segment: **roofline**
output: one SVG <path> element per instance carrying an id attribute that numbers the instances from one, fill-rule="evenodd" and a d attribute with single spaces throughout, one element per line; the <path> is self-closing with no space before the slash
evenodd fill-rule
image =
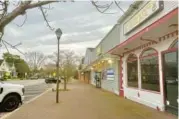
<path id="1" fill-rule="evenodd" d="M 126 19 L 126 17 L 127 17 L 133 12 L 135 8 L 133 7 L 138 7 L 140 4 L 144 2 L 145 1 L 136 1 L 132 3 L 127 10 L 119 19 L 117 22 L 119 23 L 117 24 L 122 24 L 120 23 Z"/>
<path id="2" fill-rule="evenodd" d="M 113 25 L 112 29 L 103 37 L 105 38 L 102 38 L 102 39 L 95 48 L 95 49 L 103 42 L 101 41 L 105 41 L 104 40 L 113 30 L 118 24 L 114 24 L 116 25 Z"/>
<path id="3" fill-rule="evenodd" d="M 114 25 L 110 31 L 103 37 L 105 38 L 102 38 L 102 39 L 95 48 L 96 49 L 102 42 L 113 30 L 116 26 L 120 24 L 121 21 L 122 23 L 123 19 L 124 21 L 126 17 L 133 12 L 134 8 L 133 6 L 137 7 L 142 3 L 144 2 L 142 1 L 135 1 L 134 3 L 130 5 L 130 6 L 127 10 L 119 19 L 119 21 L 118 19 L 116 24 L 114 24 Z"/>
<path id="4" fill-rule="evenodd" d="M 90 47 L 86 48 L 85 56 L 87 52 L 87 51 L 91 49 L 94 50 L 96 48 L 91 48 Z"/>

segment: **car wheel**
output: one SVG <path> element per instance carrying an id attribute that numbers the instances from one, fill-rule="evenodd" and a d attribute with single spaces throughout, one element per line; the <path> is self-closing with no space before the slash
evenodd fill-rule
<path id="1" fill-rule="evenodd" d="M 3 100 L 2 105 L 3 111 L 10 112 L 18 108 L 20 103 L 20 100 L 18 96 L 16 95 L 10 95 L 8 96 Z"/>

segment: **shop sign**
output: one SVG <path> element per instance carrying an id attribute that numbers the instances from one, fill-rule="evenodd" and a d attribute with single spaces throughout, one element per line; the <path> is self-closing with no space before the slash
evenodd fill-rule
<path id="1" fill-rule="evenodd" d="M 111 69 L 107 69 L 106 74 L 107 74 L 106 79 L 109 80 L 114 80 L 115 76 L 114 75 L 114 69 L 110 68 Z"/>
<path id="2" fill-rule="evenodd" d="M 145 6 L 142 8 L 135 14 L 125 23 L 124 24 L 123 26 L 124 34 L 127 34 L 128 33 L 141 24 L 146 20 L 150 18 L 153 15 L 158 12 L 162 10 L 164 5 L 163 6 L 163 1 L 156 0 L 152 0 L 152 1 L 147 2 Z"/>

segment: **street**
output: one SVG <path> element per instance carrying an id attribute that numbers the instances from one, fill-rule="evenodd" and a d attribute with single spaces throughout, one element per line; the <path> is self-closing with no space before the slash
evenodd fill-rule
<path id="1" fill-rule="evenodd" d="M 46 84 L 44 80 L 45 79 L 40 79 L 36 80 L 15 80 L 5 81 L 6 83 L 19 84 L 24 85 L 25 87 L 25 92 L 24 96 L 25 94 L 25 98 L 23 102 L 23 103 L 27 103 L 29 101 L 42 93 L 47 90 L 47 89 L 52 87 L 52 85 L 50 84 Z M 4 112 L 0 112 L 0 117 L 5 114 Z"/>
<path id="2" fill-rule="evenodd" d="M 68 84 L 68 91 L 61 91 L 60 94 L 59 103 L 57 104 L 55 103 L 55 99 L 56 93 L 51 91 L 49 91 L 35 100 L 24 105 L 5 119 L 41 119 L 39 118 L 46 119 L 177 119 L 177 117 L 173 115 L 167 113 L 161 112 L 151 108 L 121 97 L 120 97 L 109 92 L 108 91 L 100 90 L 91 85 L 85 84 L 82 82 L 75 81 L 75 82 Z"/>

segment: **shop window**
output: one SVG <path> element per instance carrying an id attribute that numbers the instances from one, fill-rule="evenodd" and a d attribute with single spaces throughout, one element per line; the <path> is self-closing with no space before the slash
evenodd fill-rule
<path id="1" fill-rule="evenodd" d="M 154 49 L 150 48 L 146 50 L 141 54 L 140 58 L 141 70 L 142 89 L 143 89 L 155 91 L 160 91 L 159 78 L 158 57 L 158 53 Z"/>
<path id="2" fill-rule="evenodd" d="M 135 54 L 130 54 L 127 60 L 127 78 L 128 76 L 127 80 L 128 78 L 127 85 L 130 87 L 138 87 L 138 72 L 137 69 L 138 71 L 137 64 L 138 64 L 137 61 L 137 56 L 133 55 Z"/>

